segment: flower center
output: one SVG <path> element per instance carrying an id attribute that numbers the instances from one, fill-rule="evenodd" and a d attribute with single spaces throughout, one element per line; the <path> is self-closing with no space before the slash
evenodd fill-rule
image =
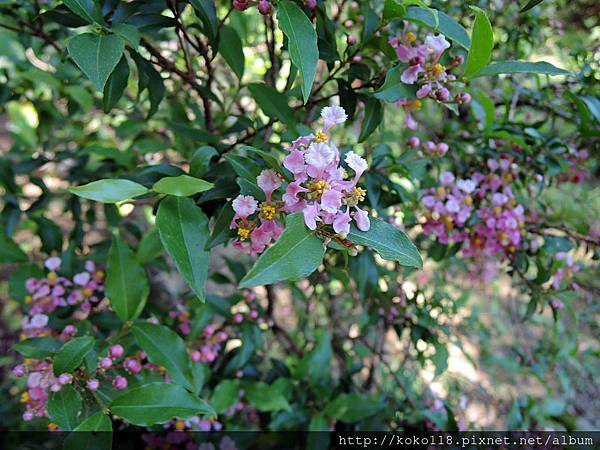
<path id="1" fill-rule="evenodd" d="M 437 78 L 447 69 L 444 66 L 438 63 L 431 68 L 432 77 Z"/>
<path id="2" fill-rule="evenodd" d="M 325 142 L 328 140 L 328 136 L 322 131 L 317 131 L 315 134 L 313 141 L 318 143 Z"/>
<path id="3" fill-rule="evenodd" d="M 367 192 L 366 189 L 359 187 L 355 187 L 352 192 L 352 196 L 358 201 L 356 202 L 364 201 Z"/>
<path id="4" fill-rule="evenodd" d="M 330 185 L 324 180 L 320 180 L 316 182 L 315 182 L 312 188 L 312 191 L 316 193 L 320 197 L 324 192 L 330 188 Z"/>
<path id="5" fill-rule="evenodd" d="M 273 220 L 275 216 L 277 211 L 275 207 L 267 203 L 262 203 L 260 206 L 260 217 L 267 220 Z"/>
<path id="6" fill-rule="evenodd" d="M 249 237 L 252 230 L 252 228 L 248 227 L 240 226 L 238 229 L 237 234 L 241 241 L 247 240 Z"/>
<path id="7" fill-rule="evenodd" d="M 415 42 L 416 41 L 416 37 L 414 33 L 410 32 L 407 32 L 404 36 L 404 41 L 407 43 L 411 44 Z"/>

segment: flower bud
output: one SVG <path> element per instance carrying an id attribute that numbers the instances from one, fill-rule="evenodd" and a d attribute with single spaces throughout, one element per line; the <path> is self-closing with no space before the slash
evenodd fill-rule
<path id="1" fill-rule="evenodd" d="M 124 350 L 124 349 L 120 344 L 116 344 L 116 345 L 111 346 L 109 350 L 109 356 L 113 359 L 117 359 L 123 356 Z"/>
<path id="2" fill-rule="evenodd" d="M 131 358 L 129 358 L 125 361 L 124 366 L 125 370 L 133 374 L 137 374 L 138 373 L 142 370 L 142 366 L 138 360 Z"/>
<path id="3" fill-rule="evenodd" d="M 112 365 L 112 360 L 108 357 L 103 357 L 105 358 L 101 358 L 99 365 L 102 369 L 109 369 Z"/>
<path id="4" fill-rule="evenodd" d="M 62 385 L 69 384 L 71 383 L 73 378 L 72 375 L 65 373 L 61 374 L 60 374 L 58 378 L 58 382 Z"/>
<path id="5" fill-rule="evenodd" d="M 127 388 L 128 384 L 128 382 L 126 378 L 121 376 L 116 376 L 112 383 L 113 387 L 119 390 L 122 390 Z"/>
<path id="6" fill-rule="evenodd" d="M 406 145 L 410 148 L 415 148 L 419 146 L 420 144 L 420 140 L 418 137 L 414 136 L 410 138 L 409 138 Z"/>
<path id="7" fill-rule="evenodd" d="M 268 15 L 271 12 L 272 8 L 270 2 L 267 0 L 260 0 L 258 4 L 258 9 L 260 13 L 264 15 Z"/>
<path id="8" fill-rule="evenodd" d="M 99 380 L 95 379 L 91 379 L 87 381 L 87 385 L 88 389 L 92 391 L 96 391 L 99 387 Z"/>
<path id="9" fill-rule="evenodd" d="M 347 40 L 347 44 L 350 45 L 355 45 L 357 41 L 356 37 L 353 35 L 348 35 Z"/>

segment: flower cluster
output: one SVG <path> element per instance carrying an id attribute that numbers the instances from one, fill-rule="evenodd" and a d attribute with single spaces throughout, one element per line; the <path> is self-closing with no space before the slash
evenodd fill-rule
<path id="1" fill-rule="evenodd" d="M 235 9 L 242 11 L 244 11 L 252 6 L 256 6 L 259 12 L 264 15 L 269 15 L 272 11 L 272 6 L 270 0 L 260 0 L 256 1 L 246 0 L 233 0 L 232 4 Z"/>
<path id="2" fill-rule="evenodd" d="M 470 94 L 458 93 L 452 100 L 450 91 L 446 85 L 457 80 L 453 74 L 449 73 L 449 69 L 459 66 L 464 62 L 462 57 L 451 58 L 447 67 L 440 63 L 441 57 L 450 45 L 443 35 L 430 35 L 426 36 L 423 43 L 418 43 L 415 34 L 408 30 L 408 23 L 406 23 L 403 32 L 400 36 L 391 37 L 388 42 L 395 50 L 399 60 L 409 65 L 401 74 L 401 81 L 406 84 L 417 84 L 419 88 L 416 93 L 417 99 L 428 97 L 444 103 L 456 103 L 461 104 L 470 102 Z M 398 104 L 405 108 L 420 109 L 420 101 L 405 101 Z M 410 120 L 407 120 L 407 126 L 410 128 Z"/>
<path id="3" fill-rule="evenodd" d="M 525 211 L 523 206 L 517 202 L 510 185 L 518 171 L 518 166 L 507 159 L 494 160 L 490 159 L 487 163 L 489 170 L 488 176 L 478 172 L 468 179 L 457 179 L 451 172 L 443 172 L 440 176 L 440 187 L 426 190 L 422 202 L 428 210 L 424 227 L 424 233 L 435 235 L 441 243 L 464 242 L 462 250 L 464 255 L 473 257 L 482 256 L 509 255 L 514 254 L 521 245 L 521 239 L 525 232 Z"/>
<path id="4" fill-rule="evenodd" d="M 355 174 L 348 180 L 346 172 L 340 165 L 340 153 L 337 147 L 331 140 L 328 134 L 333 126 L 344 123 L 347 118 L 344 109 L 338 106 L 324 107 L 321 114 L 324 124 L 323 129 L 313 134 L 302 136 L 294 141 L 288 149 L 289 153 L 285 158 L 283 164 L 293 175 L 294 179 L 288 184 L 280 201 L 273 200 L 273 194 L 283 183 L 278 174 L 271 170 L 263 170 L 257 178 L 257 184 L 264 191 L 266 200 L 260 204 L 252 196 L 240 195 L 233 201 L 234 217 L 230 227 L 237 229 L 238 239 L 233 245 L 252 254 L 261 253 L 271 241 L 278 239 L 283 227 L 277 218 L 282 214 L 302 211 L 305 223 L 309 229 L 314 230 L 319 226 L 330 225 L 336 234 L 342 238 L 349 233 L 352 218 L 360 230 L 367 231 L 370 227 L 369 215 L 357 205 L 365 199 L 366 190 L 358 185 L 358 181 L 368 167 L 366 160 L 352 151 L 346 153 L 344 161 Z M 249 241 L 249 246 L 244 244 Z"/>

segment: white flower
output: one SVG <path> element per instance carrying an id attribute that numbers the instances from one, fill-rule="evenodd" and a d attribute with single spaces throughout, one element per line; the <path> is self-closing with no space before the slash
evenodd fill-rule
<path id="1" fill-rule="evenodd" d="M 472 193 L 475 189 L 478 183 L 473 180 L 469 179 L 466 180 L 458 180 L 456 184 L 459 189 L 468 194 Z"/>
<path id="2" fill-rule="evenodd" d="M 425 38 L 425 43 L 427 47 L 434 51 L 437 58 L 448 48 L 450 47 L 450 43 L 446 40 L 444 36 L 440 34 L 435 36 L 430 35 Z"/>
<path id="3" fill-rule="evenodd" d="M 258 204 L 258 202 L 251 196 L 240 195 L 234 199 L 232 203 L 232 206 L 237 216 L 245 219 L 256 211 Z"/>
<path id="4" fill-rule="evenodd" d="M 48 316 L 43 314 L 35 314 L 31 319 L 30 323 L 33 329 L 34 328 L 43 328 L 48 322 Z"/>
<path id="5" fill-rule="evenodd" d="M 344 123 L 348 119 L 344 109 L 339 106 L 330 106 L 324 107 L 321 111 L 321 116 L 324 121 L 324 127 L 326 130 L 330 128 L 335 125 Z"/>

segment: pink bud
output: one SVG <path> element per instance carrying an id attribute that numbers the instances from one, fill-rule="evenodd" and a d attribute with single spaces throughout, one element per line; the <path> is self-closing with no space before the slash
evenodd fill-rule
<path id="1" fill-rule="evenodd" d="M 238 314 L 235 314 L 233 318 L 234 322 L 239 323 L 241 323 L 243 320 L 243 316 L 241 314 L 237 313 Z"/>
<path id="2" fill-rule="evenodd" d="M 126 378 L 121 376 L 116 376 L 112 384 L 116 389 L 121 390 L 126 389 L 128 385 L 128 382 Z"/>
<path id="3" fill-rule="evenodd" d="M 437 147 L 438 152 L 442 155 L 446 154 L 449 149 L 449 147 L 446 143 L 442 142 L 438 144 Z"/>
<path id="4" fill-rule="evenodd" d="M 258 9 L 260 13 L 264 15 L 268 15 L 271 11 L 272 8 L 270 2 L 267 0 L 260 0 L 258 4 Z"/>
<path id="5" fill-rule="evenodd" d="M 256 319 L 258 316 L 258 312 L 255 310 L 251 310 L 249 315 L 252 319 Z"/>
<path id="6" fill-rule="evenodd" d="M 306 4 L 307 6 L 310 10 L 314 10 L 317 6 L 317 0 L 306 0 Z"/>
<path id="7" fill-rule="evenodd" d="M 116 359 L 121 358 L 124 352 L 124 348 L 119 344 L 114 344 L 116 345 L 111 346 L 109 350 L 109 355 L 112 359 Z"/>
<path id="8" fill-rule="evenodd" d="M 233 7 L 238 10 L 242 11 L 246 10 L 250 6 L 247 0 L 233 0 Z"/>
<path id="9" fill-rule="evenodd" d="M 347 40 L 348 45 L 355 45 L 357 41 L 356 37 L 353 35 L 348 35 Z"/>
<path id="10" fill-rule="evenodd" d="M 125 361 L 124 366 L 124 368 L 129 372 L 133 374 L 135 374 L 139 373 L 142 369 L 142 367 L 139 361 L 135 359 L 129 358 Z"/>
<path id="11" fill-rule="evenodd" d="M 363 58 L 362 57 L 361 55 L 356 55 L 355 57 L 354 55 L 353 61 L 356 62 L 361 62 Z"/>
<path id="12" fill-rule="evenodd" d="M 351 28 L 354 24 L 354 22 L 350 19 L 348 19 L 344 21 L 344 26 L 347 28 Z"/>
<path id="13" fill-rule="evenodd" d="M 95 379 L 90 379 L 89 381 L 88 379 L 87 385 L 88 389 L 92 391 L 96 391 L 99 387 L 99 380 Z"/>
<path id="14" fill-rule="evenodd" d="M 62 385 L 69 384 L 71 383 L 73 378 L 72 375 L 65 373 L 62 374 L 58 376 L 58 382 Z"/>
<path id="15" fill-rule="evenodd" d="M 191 356 L 192 360 L 196 362 L 201 361 L 202 357 L 202 354 L 198 351 L 193 351 L 191 354 Z"/>
<path id="16" fill-rule="evenodd" d="M 109 369 L 112 365 L 112 360 L 108 357 L 103 357 L 105 358 L 101 358 L 100 363 L 101 364 L 99 364 L 102 369 Z"/>
<path id="17" fill-rule="evenodd" d="M 18 365 L 13 368 L 13 374 L 17 377 L 23 377 L 25 374 L 25 370 L 23 366 L 24 365 Z"/>
<path id="18" fill-rule="evenodd" d="M 22 417 L 25 422 L 29 422 L 29 421 L 33 420 L 34 416 L 34 414 L 30 411 L 26 411 L 23 415 Z"/>
<path id="19" fill-rule="evenodd" d="M 407 146 L 411 148 L 415 148 L 419 146 L 420 144 L 420 140 L 418 137 L 412 136 L 414 137 L 409 138 L 407 142 Z"/>
<path id="20" fill-rule="evenodd" d="M 70 324 L 66 326 L 65 326 L 63 330 L 63 334 L 67 335 L 71 335 L 75 334 L 76 330 L 75 326 Z"/>

